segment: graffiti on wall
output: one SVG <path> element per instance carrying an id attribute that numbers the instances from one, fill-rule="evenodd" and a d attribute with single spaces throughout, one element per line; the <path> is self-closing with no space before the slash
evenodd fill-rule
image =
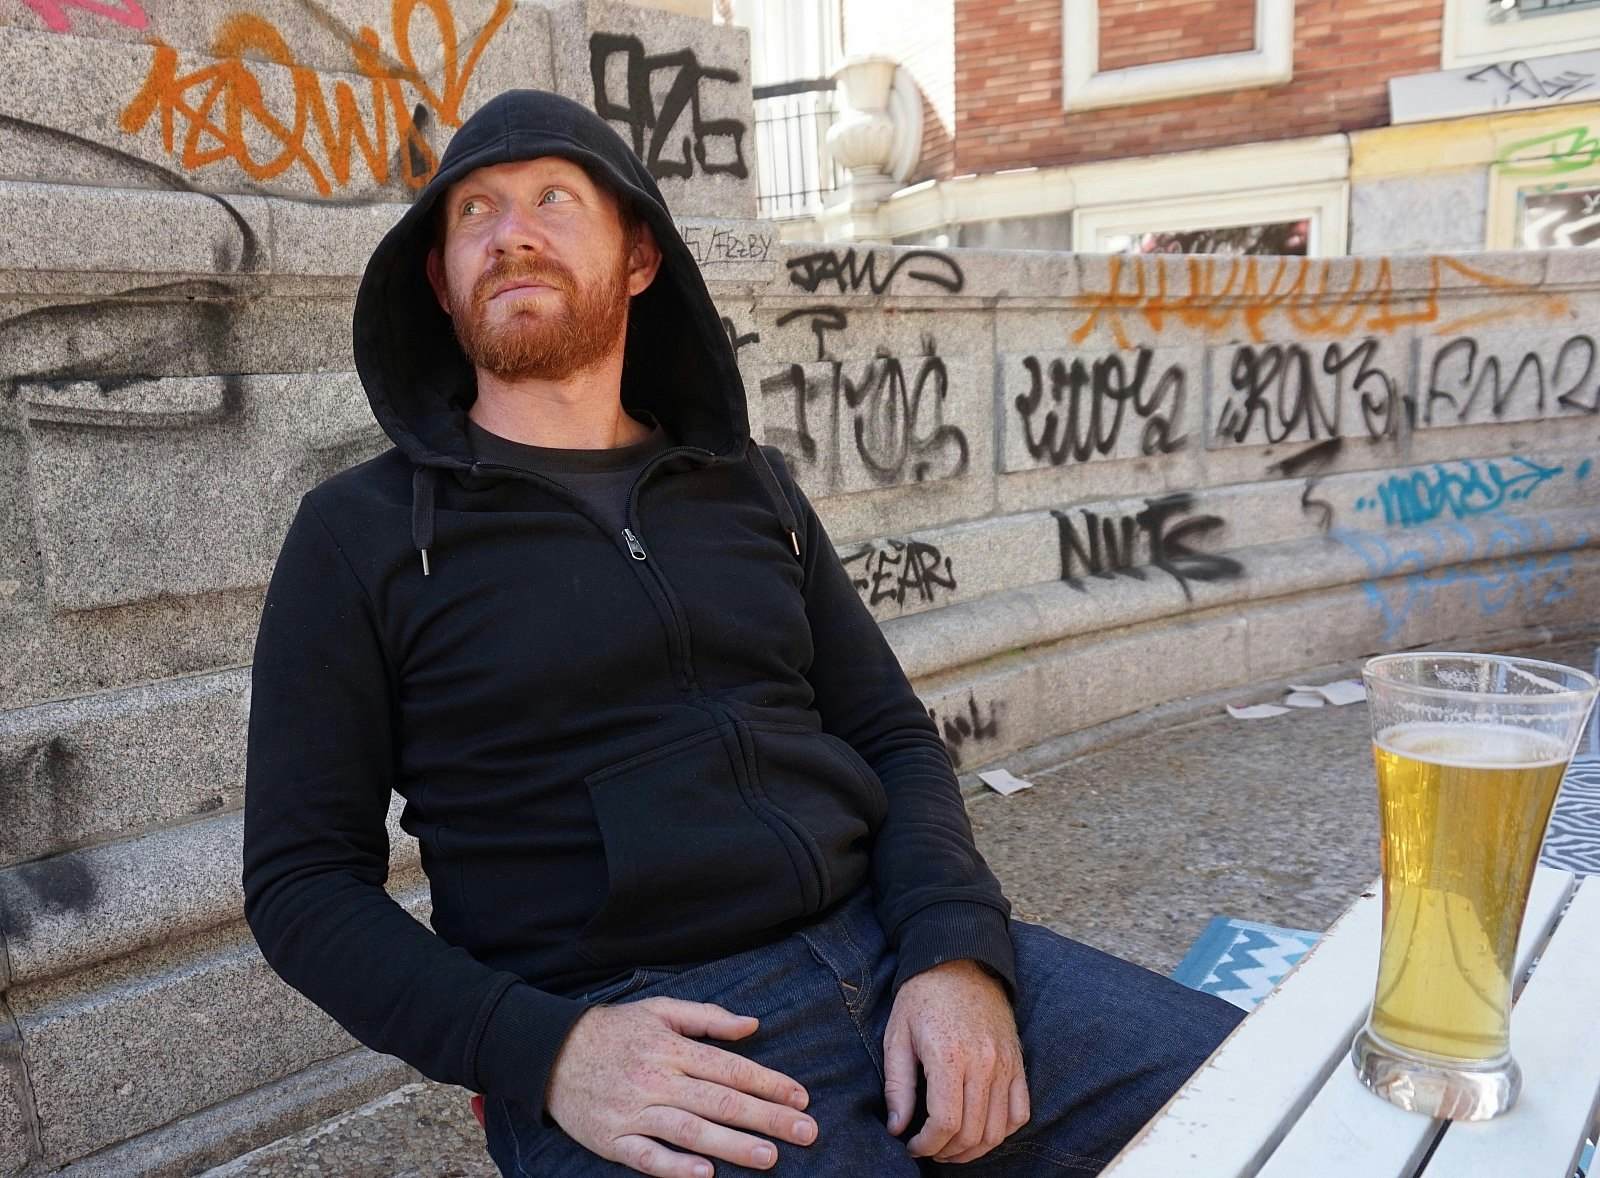
<path id="1" fill-rule="evenodd" d="M 62 33 L 71 31 L 71 23 L 67 13 L 68 9 L 77 10 L 108 19 L 133 29 L 144 30 L 149 24 L 148 16 L 136 0 L 115 0 L 109 4 L 97 0 L 22 0 L 40 18 L 51 32 Z"/>
<path id="2" fill-rule="evenodd" d="M 1153 456 L 1175 452 L 1188 444 L 1182 428 L 1188 376 L 1180 363 L 1154 365 L 1152 349 L 1139 348 L 1130 356 L 1115 352 L 1091 358 L 1025 356 L 1021 362 L 1030 384 L 1011 401 L 1021 420 L 1023 445 L 1033 462 L 1059 466 L 1071 461 L 1081 463 L 1097 457 Z"/>
<path id="3" fill-rule="evenodd" d="M 725 174 L 741 179 L 749 176 L 742 145 L 749 128 L 738 118 L 707 118 L 702 107 L 702 87 L 708 83 L 737 86 L 743 80 L 736 70 L 702 65 L 691 48 L 650 55 L 636 36 L 597 32 L 590 37 L 590 67 L 596 112 L 606 119 L 624 125 L 634 150 L 655 179 L 688 178 L 696 174 Z"/>
<path id="4" fill-rule="evenodd" d="M 871 608 L 889 601 L 902 608 L 908 603 L 928 605 L 953 593 L 958 588 L 951 558 L 943 554 L 937 546 L 921 541 L 893 537 L 867 543 L 840 558 L 863 601 Z"/>
<path id="5" fill-rule="evenodd" d="M 1406 530 L 1403 534 L 1367 534 L 1338 530 L 1332 534 L 1363 559 L 1369 578 L 1363 585 L 1364 594 L 1377 610 L 1382 624 L 1381 642 L 1395 642 L 1412 614 L 1431 610 L 1447 591 L 1461 591 L 1484 617 L 1491 618 L 1518 603 L 1532 614 L 1574 594 L 1572 552 L 1587 544 L 1587 533 L 1565 548 L 1555 550 L 1553 529 L 1548 521 L 1501 514 L 1485 517 L 1493 522 L 1486 534 L 1479 535 L 1462 523 Z"/>
<path id="6" fill-rule="evenodd" d="M 1399 431 L 1401 403 L 1398 382 L 1373 361 L 1381 344 L 1370 337 L 1352 346 L 1337 342 L 1324 345 L 1274 344 L 1263 346 L 1242 345 L 1235 348 L 1216 384 L 1228 390 L 1215 425 L 1214 439 L 1221 444 L 1312 442 L 1350 434 L 1344 419 L 1346 402 L 1353 398 L 1359 411 L 1361 431 L 1372 440 L 1396 437 Z"/>
<path id="7" fill-rule="evenodd" d="M 1359 497 L 1354 505 L 1357 512 L 1382 510 L 1385 525 L 1407 527 L 1442 519 L 1461 520 L 1502 511 L 1527 499 L 1565 473 L 1564 466 L 1547 465 L 1526 457 L 1515 456 L 1501 459 L 1454 461 L 1393 475 L 1379 483 L 1372 495 Z M 1583 460 L 1574 470 L 1574 480 L 1584 482 L 1593 468 L 1592 460 Z"/>
<path id="8" fill-rule="evenodd" d="M 482 53 L 513 10 L 513 0 L 501 0 L 470 45 L 462 47 L 448 0 L 393 0 L 389 44 L 368 26 L 345 39 L 354 72 L 364 79 L 365 99 L 348 81 L 328 81 L 298 59 L 283 33 L 266 18 L 244 11 L 227 16 L 210 46 L 211 61 L 190 71 L 183 67 L 179 51 L 156 37 L 150 41 L 155 50 L 144 84 L 122 112 L 118 125 L 128 134 L 139 134 L 153 122 L 159 127 L 163 149 L 191 172 L 230 159 L 255 181 L 266 182 L 293 171 L 303 173 L 322 197 L 351 183 L 361 165 L 378 185 L 389 185 L 396 160 L 400 182 L 419 190 L 436 170 L 438 159 L 425 133 L 431 121 L 448 128 L 460 127 L 464 97 Z M 432 19 L 444 51 L 437 89 L 423 74 L 413 57 L 414 26 L 422 12 Z M 292 88 L 292 113 L 280 118 L 267 97 L 290 100 L 269 69 L 282 66 Z"/>
<path id="9" fill-rule="evenodd" d="M 1145 328 L 1159 337 L 1169 324 L 1201 332 L 1244 332 L 1253 343 L 1265 343 L 1270 325 L 1283 324 L 1284 334 L 1316 337 L 1387 336 L 1409 327 L 1427 326 L 1444 335 L 1510 316 L 1563 313 L 1567 303 L 1530 285 L 1442 255 L 1429 258 L 1430 278 L 1421 291 L 1397 289 L 1390 259 L 1331 259 L 1189 256 L 1181 266 L 1149 259 L 1110 255 L 1107 288 L 1080 294 L 1073 302 L 1084 314 L 1069 338 L 1080 345 L 1104 322 L 1108 325 L 1118 348 L 1132 349 L 1127 322 L 1141 319 Z M 1439 293 L 1447 285 L 1529 297 L 1485 311 L 1454 310 L 1442 306 Z M 1345 278 L 1335 276 L 1340 269 L 1349 270 Z"/>
<path id="10" fill-rule="evenodd" d="M 881 255 L 873 250 L 860 251 L 852 247 L 842 254 L 832 248 L 792 258 L 787 263 L 791 284 L 812 295 L 825 286 L 842 293 L 859 293 L 864 286 L 872 295 L 882 295 L 890 289 L 896 277 L 903 271 L 907 281 L 929 285 L 949 293 L 961 292 L 965 280 L 961 267 L 952 256 L 938 251 L 915 249 L 898 253 L 879 271 Z"/>
<path id="11" fill-rule="evenodd" d="M 1000 736 L 1000 717 L 1003 706 L 1002 700 L 990 700 L 987 705 L 988 715 L 986 720 L 974 694 L 969 693 L 965 708 L 943 717 L 933 708 L 928 709 L 928 714 L 939 730 L 955 767 L 962 767 L 963 753 L 972 751 L 968 746 L 994 741 Z"/>
<path id="12" fill-rule="evenodd" d="M 779 316 L 777 326 L 806 321 L 818 340 L 818 361 L 794 364 L 759 381 L 762 399 L 784 401 L 793 424 L 766 427 L 766 440 L 782 449 L 791 465 L 813 472 L 824 472 L 836 490 L 856 490 L 961 477 L 968 471 L 971 450 L 964 430 L 944 418 L 951 385 L 948 366 L 931 335 L 923 337 L 920 355 L 904 357 L 881 345 L 870 358 L 849 362 L 828 358 L 828 335 L 848 327 L 848 315 L 840 307 L 802 307 Z"/>
<path id="13" fill-rule="evenodd" d="M 1449 341 L 1436 349 L 1428 368 L 1428 381 L 1417 422 L 1418 427 L 1443 426 L 1532 419 L 1573 414 L 1600 414 L 1600 348 L 1591 334 L 1576 334 L 1561 340 L 1531 347 L 1517 338 L 1487 343 L 1471 336 Z"/>
<path id="14" fill-rule="evenodd" d="M 1051 513 L 1058 523 L 1062 582 L 1083 591 L 1086 577 L 1126 576 L 1141 580 L 1150 566 L 1176 579 L 1187 600 L 1192 600 L 1191 582 L 1210 582 L 1234 579 L 1243 574 L 1243 566 L 1231 557 L 1193 549 L 1190 543 L 1226 528 L 1225 521 L 1215 515 L 1193 515 L 1194 495 L 1180 491 L 1145 500 L 1143 508 L 1135 512 L 1107 514 L 1082 508 L 1069 511 L 1054 509 Z"/>

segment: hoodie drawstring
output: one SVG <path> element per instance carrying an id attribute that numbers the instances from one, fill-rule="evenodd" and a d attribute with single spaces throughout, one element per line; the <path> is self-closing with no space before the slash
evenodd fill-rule
<path id="1" fill-rule="evenodd" d="M 753 466 L 776 510 L 781 522 L 789 537 L 794 554 L 799 559 L 802 555 L 797 533 L 798 521 L 778 481 L 769 461 L 755 440 L 751 438 L 746 445 Z"/>
<path id="2" fill-rule="evenodd" d="M 414 470 L 412 532 L 413 544 L 420 552 L 424 576 L 431 575 L 429 564 L 428 549 L 433 542 L 434 528 L 434 507 L 437 473 L 436 467 L 419 466 Z"/>

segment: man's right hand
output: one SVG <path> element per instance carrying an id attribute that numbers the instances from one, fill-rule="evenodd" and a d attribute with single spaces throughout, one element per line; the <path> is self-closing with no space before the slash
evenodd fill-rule
<path id="1" fill-rule="evenodd" d="M 803 1147 L 816 1139 L 815 1121 L 802 1113 L 809 1099 L 803 1087 L 789 1077 L 728 1051 L 694 1040 L 705 1037 L 736 1041 L 756 1032 L 758 1019 L 732 1013 L 716 1005 L 659 997 L 620 1005 L 593 1007 L 575 1021 L 553 1065 L 546 1100 L 547 1112 L 569 1136 L 595 1154 L 657 1178 L 711 1178 L 713 1157 L 762 1171 L 777 1163 L 776 1145 L 740 1128 Z"/>

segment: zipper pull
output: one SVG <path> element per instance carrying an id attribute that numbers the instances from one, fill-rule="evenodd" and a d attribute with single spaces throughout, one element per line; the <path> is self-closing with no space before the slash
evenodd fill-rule
<path id="1" fill-rule="evenodd" d="M 623 532 L 631 554 L 635 560 L 643 561 L 647 559 L 645 551 L 631 529 L 625 528 Z"/>

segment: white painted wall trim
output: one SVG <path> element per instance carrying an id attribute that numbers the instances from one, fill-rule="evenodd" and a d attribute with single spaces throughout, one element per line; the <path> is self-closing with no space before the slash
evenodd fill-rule
<path id="1" fill-rule="evenodd" d="M 1074 213 L 1072 249 L 1088 251 L 1097 247 L 1085 234 L 1217 227 L 1310 217 L 1313 221 L 1312 254 L 1335 257 L 1347 250 L 1350 143 L 1345 135 L 1331 135 L 1300 140 L 1278 141 L 1081 165 L 1020 170 L 925 182 L 894 194 L 877 210 L 881 237 L 896 238 L 931 232 L 962 223 Z M 1131 218 L 1128 229 L 1103 228 Z"/>
<path id="2" fill-rule="evenodd" d="M 1202 94 L 1281 84 L 1290 81 L 1293 71 L 1294 0 L 1256 0 L 1256 47 L 1253 51 L 1199 57 L 1108 71 L 1099 70 L 1099 0 L 1063 0 L 1063 109 L 1072 111 L 1138 104 Z"/>
<path id="3" fill-rule="evenodd" d="M 1564 14 L 1533 16 L 1513 21 L 1490 23 L 1486 0 L 1445 0 L 1441 44 L 1441 68 L 1447 70 L 1470 65 L 1511 64 L 1515 59 L 1600 48 L 1600 13 L 1590 9 Z"/>
<path id="4" fill-rule="evenodd" d="M 1156 232 L 1180 232 L 1290 222 L 1304 219 L 1311 222 L 1306 254 L 1312 257 L 1342 256 L 1347 250 L 1349 187 L 1345 182 L 1299 185 L 1221 195 L 1173 199 L 1076 210 L 1073 215 L 1073 243 L 1078 252 L 1108 252 L 1107 238 Z"/>

